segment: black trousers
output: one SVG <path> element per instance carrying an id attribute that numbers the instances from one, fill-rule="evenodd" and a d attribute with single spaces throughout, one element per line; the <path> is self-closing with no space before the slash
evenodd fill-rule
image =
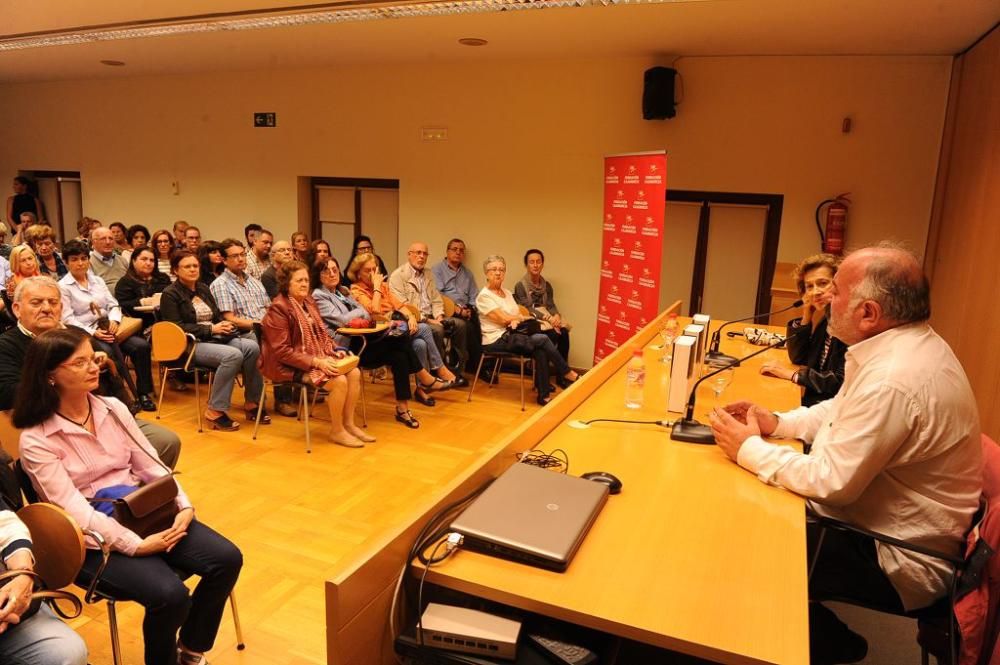
<path id="1" fill-rule="evenodd" d="M 560 333 L 553 330 L 545 331 L 545 333 L 552 341 L 558 352 L 563 358 L 563 359 L 568 361 L 568 357 L 570 344 L 570 330 L 563 328 Z"/>
<path id="2" fill-rule="evenodd" d="M 214 643 L 228 597 L 238 578 L 243 561 L 241 552 L 234 544 L 210 528 L 195 520 L 190 523 L 187 535 L 178 542 L 171 552 L 141 557 L 132 557 L 116 552 L 112 553 L 97 589 L 116 599 L 138 601 L 145 609 L 143 631 L 146 665 L 176 665 L 178 628 L 181 642 L 190 650 L 200 652 L 210 651 Z M 88 585 L 100 565 L 101 553 L 97 550 L 88 550 L 78 581 L 81 585 Z M 199 576 L 200 580 L 191 596 L 175 570 Z"/>
<path id="3" fill-rule="evenodd" d="M 458 349 L 454 337 L 452 344 L 459 361 L 458 368 L 459 372 L 465 371 L 471 373 L 476 371 L 482 353 L 481 330 L 478 316 L 474 310 L 472 316 L 468 319 L 463 319 L 459 317 L 452 317 L 458 324 L 465 327 L 464 335 L 465 343 L 465 350 Z"/>
<path id="4" fill-rule="evenodd" d="M 369 343 L 361 358 L 363 368 L 373 368 L 388 365 L 392 371 L 395 398 L 399 401 L 411 399 L 410 376 L 419 372 L 422 368 L 420 361 L 413 348 L 411 335 L 406 334 L 397 336 L 385 335 Z"/>
<path id="5" fill-rule="evenodd" d="M 531 353 L 535 366 L 535 385 L 540 399 L 545 398 L 553 390 L 549 380 L 549 361 L 555 366 L 559 376 L 563 376 L 571 370 L 566 362 L 558 353 L 551 340 L 543 332 L 526 336 L 531 347 Z M 512 352 L 511 342 L 512 338 L 512 333 L 505 333 L 503 337 L 491 344 L 483 345 L 482 349 L 484 353 L 496 351 Z"/>
<path id="6" fill-rule="evenodd" d="M 149 342 L 143 337 L 139 335 L 133 335 L 120 343 L 110 343 L 92 337 L 92 346 L 107 353 L 115 364 L 121 377 L 127 382 L 137 398 L 141 395 L 148 395 L 154 393 L 151 368 L 151 348 Z M 136 371 L 136 382 L 133 381 L 125 363 L 125 356 L 129 357 L 132 361 Z"/>

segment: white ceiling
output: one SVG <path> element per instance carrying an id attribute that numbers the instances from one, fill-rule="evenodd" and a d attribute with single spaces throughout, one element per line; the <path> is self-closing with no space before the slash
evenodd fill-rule
<path id="1" fill-rule="evenodd" d="M 756 55 L 951 55 L 963 50 L 1000 21 L 1000 0 L 677 0 L 656 4 L 631 4 L 605 7 L 553 8 L 223 32 L 144 38 L 0 52 L 0 82 L 51 80 L 312 66 L 335 66 L 341 64 L 558 57 Z M 14 35 L 249 10 L 280 10 L 300 3 L 279 0 L 104 0 L 100 2 L 53 0 L 0 0 L 0 42 Z M 457 45 L 460 37 L 480 37 L 489 40 L 489 46 L 473 48 Z M 102 59 L 125 60 L 125 68 L 100 65 Z"/>

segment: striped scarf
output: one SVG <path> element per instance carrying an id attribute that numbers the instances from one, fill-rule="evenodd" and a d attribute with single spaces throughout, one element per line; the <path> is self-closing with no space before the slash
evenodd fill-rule
<path id="1" fill-rule="evenodd" d="M 303 303 L 294 298 L 290 297 L 288 299 L 292 305 L 292 313 L 301 335 L 303 352 L 319 358 L 326 358 L 332 349 L 332 343 L 326 332 L 309 313 Z M 324 370 L 317 368 L 312 368 L 308 374 L 311 383 L 315 385 L 321 385 L 331 378 Z"/>

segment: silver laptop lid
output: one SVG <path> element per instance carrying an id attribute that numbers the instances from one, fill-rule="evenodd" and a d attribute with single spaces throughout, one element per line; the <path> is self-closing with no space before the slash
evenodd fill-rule
<path id="1" fill-rule="evenodd" d="M 608 497 L 607 485 L 517 462 L 500 476 L 452 522 L 451 529 L 465 536 L 496 544 L 558 563 L 568 563 Z"/>

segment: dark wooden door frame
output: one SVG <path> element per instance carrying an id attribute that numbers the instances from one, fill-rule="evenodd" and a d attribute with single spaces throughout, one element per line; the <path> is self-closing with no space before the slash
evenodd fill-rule
<path id="1" fill-rule="evenodd" d="M 764 235 L 760 260 L 758 285 L 754 312 L 759 315 L 771 310 L 771 289 L 776 263 L 783 205 L 783 195 L 775 194 L 716 192 L 689 190 L 667 190 L 666 197 L 667 202 L 700 204 L 698 231 L 689 310 L 690 315 L 697 313 L 703 295 L 707 254 L 711 204 L 758 206 L 767 208 Z"/>
<path id="2" fill-rule="evenodd" d="M 319 199 L 317 187 L 320 186 L 350 188 L 354 188 L 354 233 L 355 237 L 361 234 L 362 216 L 362 203 L 361 190 L 365 188 L 372 189 L 399 189 L 399 179 L 359 178 L 323 177 L 310 177 L 310 189 L 312 205 L 310 238 L 322 238 L 321 222 L 319 218 Z"/>

